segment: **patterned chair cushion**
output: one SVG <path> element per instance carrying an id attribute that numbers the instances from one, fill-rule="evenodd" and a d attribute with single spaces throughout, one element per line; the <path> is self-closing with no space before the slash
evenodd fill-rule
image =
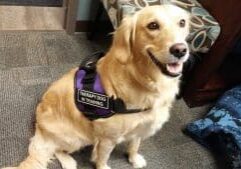
<path id="1" fill-rule="evenodd" d="M 220 32 L 220 27 L 216 20 L 202 7 L 202 5 L 195 0 L 102 0 L 104 6 L 107 11 L 114 28 L 116 28 L 120 23 L 122 18 L 127 15 L 130 15 L 143 8 L 150 5 L 170 4 L 174 4 L 186 10 L 191 13 L 191 32 L 188 38 L 188 42 L 190 46 L 191 51 L 194 52 L 206 53 L 211 47 L 217 38 Z"/>

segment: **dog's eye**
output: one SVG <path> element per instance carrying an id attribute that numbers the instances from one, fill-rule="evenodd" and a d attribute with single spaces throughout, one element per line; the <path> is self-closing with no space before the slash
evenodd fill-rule
<path id="1" fill-rule="evenodd" d="M 153 30 L 159 29 L 159 24 L 156 22 L 152 22 L 148 24 L 147 27 L 148 29 Z"/>
<path id="2" fill-rule="evenodd" d="M 186 23 L 187 22 L 183 19 L 182 18 L 179 22 L 179 26 L 181 27 L 185 27 Z"/>

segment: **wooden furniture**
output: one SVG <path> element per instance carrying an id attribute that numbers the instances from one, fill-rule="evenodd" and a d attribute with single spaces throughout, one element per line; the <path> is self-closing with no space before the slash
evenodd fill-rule
<path id="1" fill-rule="evenodd" d="M 64 0 L 64 2 L 63 6 L 66 7 L 66 11 L 65 22 L 64 27 L 67 33 L 71 35 L 74 34 L 76 27 L 77 14 L 78 8 L 79 0 Z"/>
<path id="2" fill-rule="evenodd" d="M 211 13 L 219 23 L 221 27 L 221 33 L 219 37 L 216 42 L 208 53 L 204 55 L 202 60 L 195 68 L 193 72 L 189 75 L 187 84 L 184 88 L 183 98 L 190 107 L 199 106 L 214 100 L 228 88 L 232 86 L 241 82 L 241 62 L 237 68 L 225 64 L 231 63 L 233 55 L 229 54 L 238 38 L 240 37 L 241 33 L 241 5 L 240 0 L 219 0 L 218 2 L 215 0 L 203 0 L 199 2 Z M 241 60 L 235 60 L 236 62 Z"/>

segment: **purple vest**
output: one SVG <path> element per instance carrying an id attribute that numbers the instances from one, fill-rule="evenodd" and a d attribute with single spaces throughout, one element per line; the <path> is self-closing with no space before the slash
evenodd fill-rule
<path id="1" fill-rule="evenodd" d="M 137 113 L 142 111 L 146 111 L 148 109 L 126 109 L 126 106 L 124 102 L 121 98 L 113 99 L 112 97 L 108 97 L 105 93 L 104 89 L 101 83 L 100 77 L 96 71 L 96 64 L 99 58 L 103 57 L 104 53 L 99 52 L 95 53 L 86 59 L 80 66 L 79 70 L 76 72 L 74 81 L 75 99 L 76 106 L 79 110 L 81 112 L 90 120 L 95 120 L 99 118 L 106 118 L 111 116 L 117 113 L 125 114 L 130 113 Z"/>
<path id="2" fill-rule="evenodd" d="M 104 118 L 112 116 L 114 114 L 111 109 L 110 100 L 110 98 L 105 95 L 105 92 L 101 83 L 99 75 L 96 72 L 93 82 L 89 83 L 91 84 L 86 83 L 88 84 L 83 83 L 85 80 L 87 70 L 80 69 L 76 72 L 75 77 L 75 99 L 76 105 L 79 110 L 84 113 L 85 116 L 91 120 L 94 120 L 100 118 Z M 87 85 L 87 87 L 84 86 Z"/>

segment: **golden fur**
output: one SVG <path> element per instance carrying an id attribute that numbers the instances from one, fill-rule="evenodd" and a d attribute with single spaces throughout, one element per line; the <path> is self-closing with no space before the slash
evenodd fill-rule
<path id="1" fill-rule="evenodd" d="M 155 134 L 169 118 L 169 110 L 178 92 L 179 77 L 174 78 L 164 75 L 156 65 L 152 62 L 147 53 L 147 49 L 151 50 L 158 58 L 159 62 L 165 63 L 173 59 L 169 52 L 170 46 L 175 43 L 181 42 L 186 44 L 185 39 L 188 34 L 188 26 L 181 28 L 178 24 L 180 19 L 188 20 L 188 15 L 182 10 L 176 7 L 169 5 L 162 6 L 153 6 L 145 8 L 135 14 L 131 17 L 126 17 L 115 33 L 113 43 L 108 53 L 98 62 L 97 69 L 104 87 L 106 91 L 107 95 L 122 98 L 127 104 L 129 108 L 151 108 L 147 111 L 133 114 L 118 114 L 109 118 L 90 121 L 83 116 L 78 110 L 75 105 L 74 98 L 74 76 L 77 68 L 72 70 L 50 86 L 37 107 L 36 114 L 36 131 L 29 147 L 29 156 L 17 167 L 11 167 L 11 169 L 46 169 L 47 165 L 51 158 L 56 157 L 65 169 L 77 169 L 77 165 L 75 161 L 69 154 L 82 148 L 88 145 L 93 145 L 92 161 L 96 163 L 97 169 L 110 169 L 107 163 L 110 153 L 118 143 L 125 142 L 129 142 L 128 150 L 130 163 L 136 168 L 141 168 L 147 166 L 144 158 L 137 152 L 141 141 Z M 147 29 L 146 24 L 154 21 L 160 24 L 160 29 L 154 31 Z M 183 62 L 187 59 L 186 55 Z"/>

